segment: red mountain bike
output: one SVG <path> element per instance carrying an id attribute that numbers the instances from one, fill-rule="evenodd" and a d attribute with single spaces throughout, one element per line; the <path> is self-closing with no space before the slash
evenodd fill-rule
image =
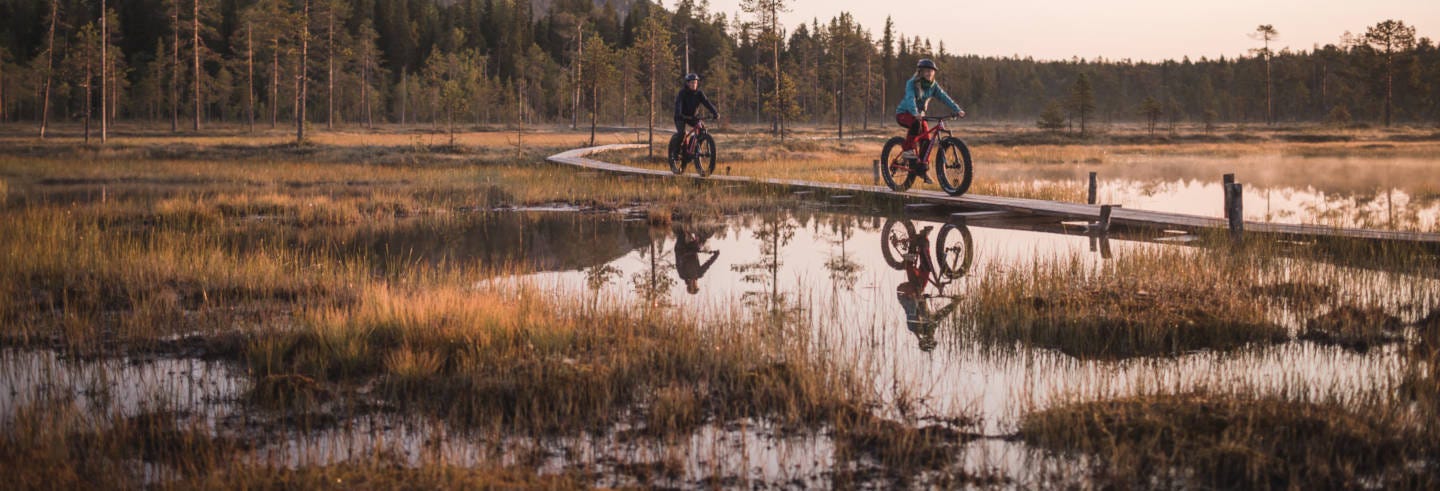
<path id="1" fill-rule="evenodd" d="M 937 149 L 934 168 L 936 177 L 942 189 L 951 196 L 962 196 L 971 185 L 973 174 L 971 156 L 965 142 L 953 136 L 943 123 L 955 116 L 942 117 L 924 117 L 924 121 L 937 123 L 920 137 L 918 160 L 902 158 L 904 137 L 894 137 L 884 145 L 881 156 L 881 174 L 888 186 L 896 192 L 903 192 L 911 187 L 916 177 L 925 172 L 923 163 L 928 162 L 931 150 Z"/>
<path id="2" fill-rule="evenodd" d="M 711 118 L 696 118 L 695 123 L 684 136 L 677 135 L 670 141 L 668 159 L 670 168 L 676 175 L 683 174 L 687 164 L 693 161 L 697 173 L 703 177 L 713 174 L 715 168 L 716 152 L 714 139 L 707 131 L 704 121 Z"/>

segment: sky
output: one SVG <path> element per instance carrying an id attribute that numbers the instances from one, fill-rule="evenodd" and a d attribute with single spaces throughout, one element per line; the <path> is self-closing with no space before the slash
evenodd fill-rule
<path id="1" fill-rule="evenodd" d="M 1271 49 L 1309 50 L 1318 45 L 1337 43 L 1344 32 L 1363 33 L 1366 27 L 1391 18 L 1416 27 L 1418 37 L 1440 38 L 1440 0 L 1209 0 L 1180 2 L 1159 0 L 1102 0 L 963 2 L 952 0 L 914 0 L 900 3 L 880 0 L 790 0 L 790 12 L 781 16 L 788 30 L 817 17 L 823 24 L 843 11 L 851 12 L 859 23 L 879 37 L 887 16 L 893 17 L 898 32 L 944 42 L 948 53 L 988 56 L 1020 56 L 1041 59 L 1102 58 L 1144 61 L 1241 55 L 1261 44 L 1248 36 L 1261 24 L 1272 24 L 1280 34 Z M 741 0 L 710 0 L 710 11 L 750 18 L 739 9 Z M 672 7 L 674 0 L 663 2 Z"/>

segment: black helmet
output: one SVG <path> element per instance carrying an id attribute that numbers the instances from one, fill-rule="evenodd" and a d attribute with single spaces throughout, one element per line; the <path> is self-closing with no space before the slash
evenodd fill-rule
<path id="1" fill-rule="evenodd" d="M 700 76 L 695 73 L 688 73 L 684 78 L 684 82 L 696 81 L 700 81 Z"/>
<path id="2" fill-rule="evenodd" d="M 938 68 L 932 59 L 920 59 L 917 64 L 917 69 L 927 68 L 938 71 Z"/>

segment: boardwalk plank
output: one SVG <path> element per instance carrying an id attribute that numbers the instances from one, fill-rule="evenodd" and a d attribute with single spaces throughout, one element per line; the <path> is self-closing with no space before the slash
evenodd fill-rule
<path id="1" fill-rule="evenodd" d="M 894 195 L 890 189 L 880 186 L 715 175 L 704 179 L 692 174 L 677 176 L 666 170 L 645 169 L 605 162 L 587 157 L 599 153 L 624 149 L 645 148 L 644 144 L 616 144 L 570 150 L 547 158 L 552 162 L 596 170 L 635 175 L 679 177 L 745 184 L 756 184 L 858 193 Z M 1092 221 L 1099 218 L 1101 206 L 1030 199 L 980 195 L 952 197 L 935 190 L 917 190 L 902 194 L 913 201 L 1015 213 L 1052 216 L 1064 220 Z M 1293 237 L 1343 238 L 1378 241 L 1406 242 L 1440 245 L 1440 234 L 1364 229 L 1352 229 L 1305 225 L 1255 222 L 1245 222 L 1244 229 L 1247 233 Z M 1116 208 L 1111 217 L 1112 224 L 1130 227 L 1200 230 L 1226 230 L 1229 224 L 1222 218 L 1176 213 Z"/>

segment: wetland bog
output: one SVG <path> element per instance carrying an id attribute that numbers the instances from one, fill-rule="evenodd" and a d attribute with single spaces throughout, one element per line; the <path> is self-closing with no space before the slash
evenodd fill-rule
<path id="1" fill-rule="evenodd" d="M 366 486 L 663 487 L 1342 487 L 1429 488 L 1440 480 L 1435 334 L 1440 306 L 1436 251 L 1327 248 L 1316 244 L 1254 243 L 1241 247 L 1157 231 L 1098 238 L 1034 217 L 948 222 L 945 211 L 907 212 L 895 201 L 601 174 L 546 164 L 544 156 L 582 145 L 578 132 L 535 134 L 518 153 L 502 133 L 417 136 L 396 132 L 321 135 L 306 146 L 136 136 L 102 148 L 10 139 L 0 142 L 0 323 L 0 465 L 20 488 L 76 484 L 99 478 L 130 487 L 264 487 L 347 481 Z M 1105 202 L 1218 215 L 1218 174 L 1233 171 L 1247 182 L 1247 205 L 1270 196 L 1274 207 L 1253 219 L 1435 231 L 1434 143 L 1381 140 L 1337 143 L 1257 142 L 1035 144 L 986 128 L 973 145 L 985 155 L 974 192 L 1081 201 L 1084 174 L 1099 169 Z M 729 174 L 868 182 L 879 139 L 803 140 L 783 146 L 742 130 L 717 132 Z M 944 284 L 910 289 L 901 242 L 922 236 Z M 615 152 L 598 158 L 651 166 L 640 152 Z"/>

